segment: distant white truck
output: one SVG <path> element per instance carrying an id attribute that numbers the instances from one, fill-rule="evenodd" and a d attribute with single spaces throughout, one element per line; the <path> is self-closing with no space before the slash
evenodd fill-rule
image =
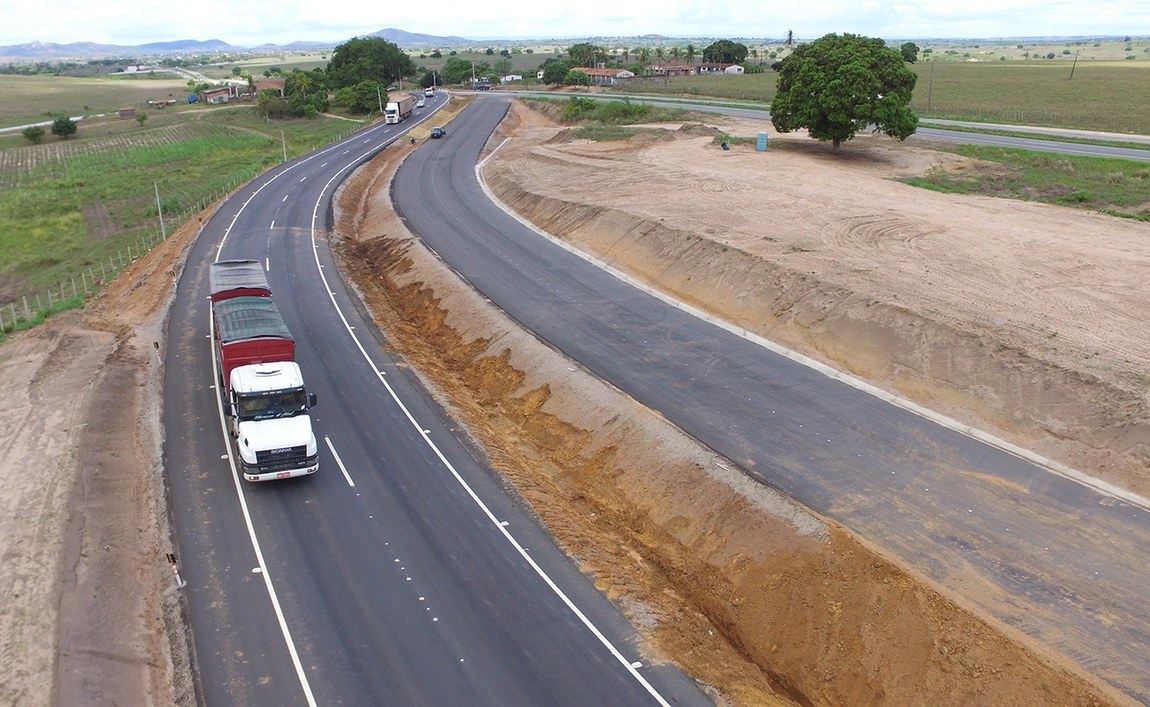
<path id="1" fill-rule="evenodd" d="M 434 87 L 427 87 L 424 91 L 424 97 L 434 97 L 435 93 Z"/>
<path id="2" fill-rule="evenodd" d="M 413 95 L 405 94 L 397 99 L 396 101 L 387 103 L 385 110 L 385 124 L 398 124 L 411 115 L 415 105 L 416 99 Z"/>

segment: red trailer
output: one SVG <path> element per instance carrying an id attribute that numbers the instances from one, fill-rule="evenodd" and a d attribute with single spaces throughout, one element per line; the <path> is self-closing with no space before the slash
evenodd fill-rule
<path id="1" fill-rule="evenodd" d="M 230 388 L 230 376 L 234 368 L 248 364 L 294 361 L 295 343 L 274 302 L 270 297 L 256 296 L 235 296 L 212 304 L 215 327 L 215 336 L 223 383 Z"/>
<path id="2" fill-rule="evenodd" d="M 211 299 L 213 303 L 235 297 L 246 296 L 271 297 L 271 291 L 262 265 L 256 260 L 230 260 L 211 263 L 209 271 L 209 280 Z"/>

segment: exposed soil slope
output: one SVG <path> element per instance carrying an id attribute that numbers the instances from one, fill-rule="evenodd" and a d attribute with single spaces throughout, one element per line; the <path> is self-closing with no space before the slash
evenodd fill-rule
<path id="1" fill-rule="evenodd" d="M 735 704 L 847 704 L 876 703 L 1003 704 L 1045 702 L 1096 704 L 1122 700 L 1009 631 L 972 615 L 843 531 L 758 485 L 630 399 L 588 375 L 514 325 L 462 283 L 405 231 L 391 210 L 387 192 L 391 170 L 411 147 L 388 151 L 358 172 L 339 193 L 338 248 L 343 266 L 398 349 L 430 380 L 569 552 L 650 636 L 650 659 L 671 659 Z M 713 280 L 738 291 L 744 272 L 736 268 Z M 517 111 L 508 132 L 517 136 L 537 118 Z M 685 199 L 683 193 L 667 193 L 665 200 Z"/>

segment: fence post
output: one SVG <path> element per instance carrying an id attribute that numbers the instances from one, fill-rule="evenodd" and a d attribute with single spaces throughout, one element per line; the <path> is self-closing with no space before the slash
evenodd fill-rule
<path id="1" fill-rule="evenodd" d="M 118 251 L 118 254 L 120 262 L 120 266 L 122 269 L 125 265 L 125 264 L 123 256 L 123 251 Z"/>
<path id="2" fill-rule="evenodd" d="M 47 290 L 48 304 L 48 309 L 51 309 L 53 305 L 53 294 L 51 290 Z"/>
<path id="3" fill-rule="evenodd" d="M 89 275 L 93 282 L 92 285 L 94 289 L 96 285 L 96 280 L 92 266 L 89 266 Z"/>
<path id="4" fill-rule="evenodd" d="M 37 308 L 36 306 L 37 313 L 41 312 L 43 309 L 40 298 L 39 294 L 38 293 L 36 294 Z"/>
<path id="5" fill-rule="evenodd" d="M 86 280 L 86 275 L 82 270 L 81 272 L 82 288 L 85 294 L 89 292 L 88 287 Z"/>
<path id="6" fill-rule="evenodd" d="M 72 277 L 71 280 L 71 284 L 72 288 L 73 298 L 76 298 L 78 295 L 74 277 Z"/>
<path id="7" fill-rule="evenodd" d="M 23 305 L 25 317 L 26 321 L 31 319 L 31 314 L 29 309 L 27 296 L 23 296 Z"/>
<path id="8" fill-rule="evenodd" d="M 60 301 L 62 302 L 66 299 L 66 294 L 65 283 L 61 281 L 60 286 Z"/>
<path id="9" fill-rule="evenodd" d="M 15 328 L 17 321 L 17 314 L 14 302 L 10 304 L 10 309 L 12 316 L 13 329 Z"/>

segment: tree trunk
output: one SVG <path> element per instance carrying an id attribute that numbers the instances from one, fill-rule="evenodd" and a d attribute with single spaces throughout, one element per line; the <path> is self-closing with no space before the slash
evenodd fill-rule
<path id="1" fill-rule="evenodd" d="M 834 151 L 840 150 L 839 149 L 841 144 L 841 140 L 838 138 L 834 138 L 832 141 L 832 146 Z"/>

